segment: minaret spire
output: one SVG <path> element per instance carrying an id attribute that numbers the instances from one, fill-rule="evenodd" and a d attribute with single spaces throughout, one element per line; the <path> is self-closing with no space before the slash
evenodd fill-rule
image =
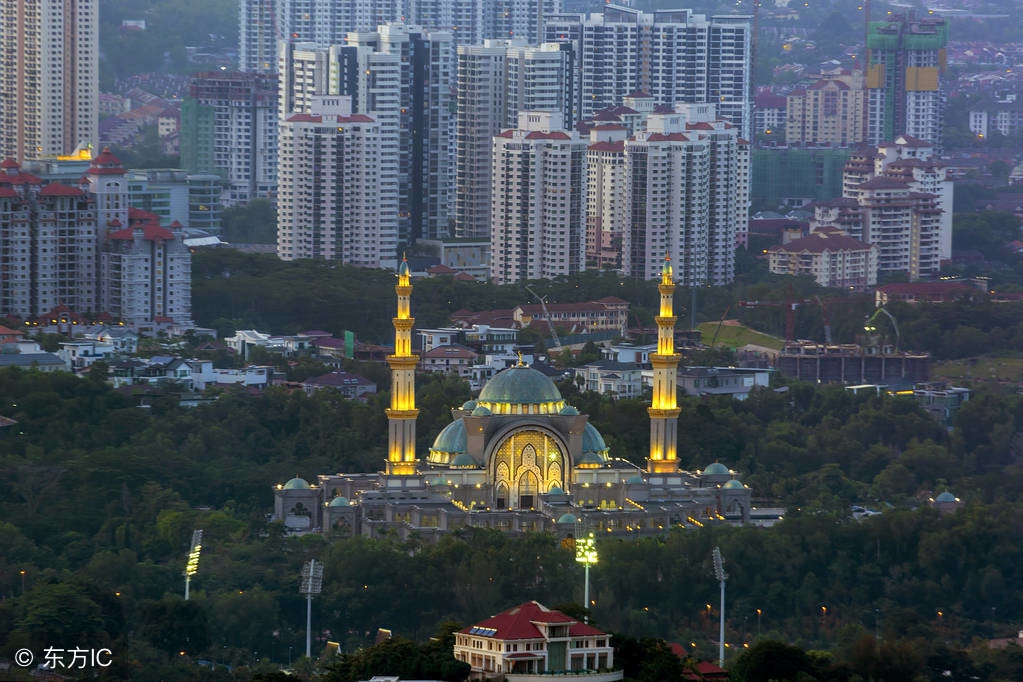
<path id="1" fill-rule="evenodd" d="M 677 384 L 677 371 L 680 355 L 675 352 L 674 341 L 676 318 L 673 312 L 673 298 L 675 287 L 670 257 L 666 254 L 658 287 L 660 294 L 660 304 L 659 315 L 655 318 L 658 329 L 657 353 L 649 355 L 653 371 L 653 393 L 651 405 L 648 409 L 650 420 L 650 447 L 647 470 L 651 474 L 664 474 L 678 472 L 677 451 L 677 421 L 680 411 L 676 402 Z"/>
<path id="2" fill-rule="evenodd" d="M 404 255 L 397 273 L 398 282 L 395 287 L 397 298 L 397 314 L 392 320 L 395 331 L 394 353 L 388 356 L 387 360 L 392 372 L 391 403 L 386 412 L 389 423 L 389 439 L 386 474 L 405 476 L 417 474 L 417 462 L 415 454 L 415 430 L 418 411 L 415 406 L 415 370 L 419 358 L 413 354 L 411 348 L 411 335 L 415 320 L 410 314 L 410 302 L 412 289 L 410 269 Z"/>

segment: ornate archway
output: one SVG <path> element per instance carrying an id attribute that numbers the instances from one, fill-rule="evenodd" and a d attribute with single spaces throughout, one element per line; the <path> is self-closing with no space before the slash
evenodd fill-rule
<path id="1" fill-rule="evenodd" d="M 491 454 L 489 470 L 495 495 L 494 506 L 498 508 L 529 509 L 537 504 L 539 494 L 547 492 L 555 486 L 567 491 L 570 482 L 564 480 L 565 473 L 571 469 L 568 454 L 562 441 L 549 431 L 527 427 L 512 432 L 501 438 Z"/>

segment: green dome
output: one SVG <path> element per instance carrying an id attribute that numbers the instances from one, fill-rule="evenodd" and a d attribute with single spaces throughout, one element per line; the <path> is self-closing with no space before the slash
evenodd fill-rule
<path id="1" fill-rule="evenodd" d="M 604 466 L 605 460 L 598 452 L 589 451 L 582 454 L 576 462 L 576 466 L 588 467 L 588 468 Z"/>
<path id="2" fill-rule="evenodd" d="M 464 453 L 467 446 L 465 425 L 461 417 L 448 425 L 437 436 L 430 452 L 459 453 Z"/>
<path id="3" fill-rule="evenodd" d="M 557 521 L 558 524 L 574 524 L 578 522 L 577 517 L 570 513 L 564 513 Z"/>
<path id="4" fill-rule="evenodd" d="M 345 507 L 349 506 L 349 501 L 346 497 L 342 496 L 337 496 L 329 502 L 329 507 Z"/>
<path id="5" fill-rule="evenodd" d="M 552 486 L 548 493 L 550 495 L 561 495 L 565 494 L 562 488 L 558 486 Z"/>
<path id="6" fill-rule="evenodd" d="M 451 467 L 462 467 L 466 468 L 471 467 L 477 467 L 478 464 L 474 458 L 470 455 L 468 453 L 462 452 L 453 459 L 451 463 Z"/>
<path id="7" fill-rule="evenodd" d="M 498 373 L 484 386 L 478 399 L 479 403 L 533 404 L 546 403 L 561 403 L 563 399 L 558 389 L 552 380 L 541 372 L 525 366 L 513 366 Z"/>
<path id="8" fill-rule="evenodd" d="M 564 406 L 558 413 L 562 415 L 574 416 L 580 414 L 576 407 L 569 405 Z"/>
<path id="9" fill-rule="evenodd" d="M 731 479 L 725 483 L 721 488 L 730 490 L 735 489 L 744 489 L 743 484 L 739 481 L 735 479 Z"/>
<path id="10" fill-rule="evenodd" d="M 461 407 L 462 411 L 463 410 L 471 411 L 476 408 L 477 404 L 476 400 L 467 400 Z"/>
<path id="11" fill-rule="evenodd" d="M 944 503 L 954 503 L 957 501 L 954 495 L 950 491 L 945 491 L 937 496 L 935 499 L 935 502 Z"/>
<path id="12" fill-rule="evenodd" d="M 587 423 L 583 433 L 582 448 L 582 453 L 592 453 L 603 454 L 607 452 L 608 447 L 598 430 L 592 424 Z"/>
<path id="13" fill-rule="evenodd" d="M 715 462 L 706 467 L 702 475 L 705 476 L 730 475 L 729 469 L 721 463 Z"/>
<path id="14" fill-rule="evenodd" d="M 644 483 L 644 479 L 643 479 L 642 475 L 637 474 L 629 478 L 625 481 L 628 484 L 640 484 Z"/>
<path id="15" fill-rule="evenodd" d="M 283 485 L 283 489 L 290 490 L 310 489 L 310 484 L 306 480 L 299 477 L 296 477 L 291 479 Z"/>
<path id="16" fill-rule="evenodd" d="M 489 409 L 483 406 L 476 406 L 472 411 L 472 416 L 489 416 L 493 413 Z"/>

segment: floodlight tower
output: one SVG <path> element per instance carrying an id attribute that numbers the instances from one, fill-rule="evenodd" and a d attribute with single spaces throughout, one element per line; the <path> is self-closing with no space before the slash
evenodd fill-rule
<path id="1" fill-rule="evenodd" d="M 712 552 L 715 576 L 719 582 L 720 588 L 720 603 L 719 642 L 719 666 L 723 667 L 724 663 L 725 612 L 725 586 L 727 575 L 724 570 L 722 557 L 719 548 L 715 547 Z"/>
<path id="2" fill-rule="evenodd" d="M 307 602 L 306 657 L 311 659 L 311 606 L 313 596 L 320 594 L 322 590 L 323 564 L 313 559 L 304 564 L 301 575 L 300 593 L 306 595 Z"/>
<path id="3" fill-rule="evenodd" d="M 197 573 L 202 544 L 203 529 L 196 529 L 193 532 L 188 558 L 184 572 L 185 582 L 185 586 L 184 599 L 188 602 L 190 594 L 190 584 L 191 578 Z"/>
<path id="4" fill-rule="evenodd" d="M 590 566 L 598 562 L 598 555 L 594 535 L 591 531 L 586 537 L 578 539 L 576 543 L 576 561 L 584 564 L 584 605 L 587 615 L 590 606 L 589 593 L 589 572 Z M 584 614 L 584 622 L 588 623 L 588 616 Z"/>

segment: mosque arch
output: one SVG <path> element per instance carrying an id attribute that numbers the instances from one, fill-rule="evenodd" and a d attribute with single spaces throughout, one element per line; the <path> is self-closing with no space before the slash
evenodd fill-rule
<path id="1" fill-rule="evenodd" d="M 488 477 L 495 489 L 495 507 L 500 508 L 513 508 L 528 509 L 536 506 L 539 494 L 545 493 L 555 486 L 567 491 L 571 482 L 564 479 L 571 470 L 571 460 L 567 446 L 563 439 L 551 430 L 535 424 L 520 424 L 494 436 L 486 458 L 488 465 Z"/>

